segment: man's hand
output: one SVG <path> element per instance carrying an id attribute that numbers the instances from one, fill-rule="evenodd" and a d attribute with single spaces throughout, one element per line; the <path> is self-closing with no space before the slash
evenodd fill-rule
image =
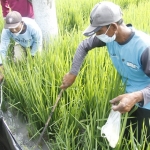
<path id="1" fill-rule="evenodd" d="M 72 73 L 67 73 L 63 78 L 62 85 L 59 87 L 62 89 L 66 89 L 73 84 L 76 78 L 76 75 L 70 74 Z"/>
<path id="2" fill-rule="evenodd" d="M 142 92 L 138 91 L 138 92 L 129 93 L 121 95 L 120 95 L 117 97 L 111 100 L 110 102 L 112 105 L 112 109 L 115 111 L 119 111 L 121 113 L 129 112 L 134 105 L 138 102 L 142 101 L 144 99 L 143 96 Z"/>

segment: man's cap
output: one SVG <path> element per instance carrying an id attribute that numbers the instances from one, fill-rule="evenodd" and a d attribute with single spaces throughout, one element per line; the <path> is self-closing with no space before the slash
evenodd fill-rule
<path id="1" fill-rule="evenodd" d="M 4 28 L 6 29 L 15 28 L 19 25 L 22 20 L 22 17 L 20 13 L 16 11 L 12 11 L 10 12 L 6 15 L 6 16 Z"/>
<path id="2" fill-rule="evenodd" d="M 104 2 L 101 2 L 95 5 L 90 14 L 90 26 L 86 28 L 86 30 L 82 33 L 86 36 L 91 36 L 96 33 L 96 32 L 100 30 L 100 28 L 106 25 L 108 25 L 115 22 L 119 21 L 122 17 L 123 14 L 121 10 L 120 6 L 117 5 L 111 2 L 106 1 L 102 1 Z"/>

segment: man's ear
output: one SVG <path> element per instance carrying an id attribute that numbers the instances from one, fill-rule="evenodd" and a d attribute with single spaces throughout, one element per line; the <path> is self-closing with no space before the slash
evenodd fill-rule
<path id="1" fill-rule="evenodd" d="M 112 30 L 117 31 L 118 27 L 117 23 L 112 23 L 111 26 L 112 26 Z"/>

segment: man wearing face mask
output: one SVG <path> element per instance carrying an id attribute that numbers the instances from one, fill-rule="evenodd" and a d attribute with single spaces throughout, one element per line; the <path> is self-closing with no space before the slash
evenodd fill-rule
<path id="1" fill-rule="evenodd" d="M 90 37 L 82 41 L 78 47 L 76 51 L 70 71 L 64 76 L 62 84 L 59 88 L 65 89 L 73 84 L 79 71 L 81 65 L 85 57 L 88 53 L 88 51 L 93 49 L 97 47 L 101 47 L 106 46 L 108 50 L 111 59 L 114 65 L 118 72 L 122 77 L 123 82 L 126 83 L 126 94 L 120 95 L 110 101 L 113 110 L 118 111 L 122 113 L 128 112 L 136 106 L 133 105 L 138 105 L 138 109 L 131 115 L 136 119 L 129 119 L 127 124 L 134 123 L 138 123 L 138 140 L 140 140 L 143 120 L 145 120 L 145 124 L 147 128 L 147 137 L 150 136 L 150 127 L 149 123 L 150 113 L 150 72 L 149 68 L 150 64 L 150 36 L 142 32 L 137 30 L 130 25 L 125 25 L 122 18 L 122 12 L 119 6 L 111 2 L 104 1 L 95 5 L 91 12 L 90 17 L 90 26 L 85 30 L 83 34 Z"/>
<path id="2" fill-rule="evenodd" d="M 14 39 L 13 40 L 21 45 L 23 52 L 21 52 L 19 54 L 14 51 L 14 58 L 21 57 L 20 55 L 24 55 L 23 53 L 27 54 L 26 53 L 26 49 L 30 49 L 30 52 L 31 56 L 34 56 L 37 52 L 42 50 L 42 34 L 41 30 L 37 24 L 33 19 L 25 17 L 22 17 L 20 13 L 16 11 L 12 11 L 7 14 L 5 21 L 4 29 L 2 30 L 0 48 L 0 65 L 2 69 L 3 62 L 5 62 L 7 51 L 9 47 L 10 41 L 10 39 Z M 0 80 L 3 78 L 2 73 L 0 76 Z M 21 51 L 21 49 L 19 50 Z"/>

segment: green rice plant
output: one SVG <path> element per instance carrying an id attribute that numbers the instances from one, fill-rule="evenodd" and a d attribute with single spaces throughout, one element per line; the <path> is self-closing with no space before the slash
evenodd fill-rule
<path id="1" fill-rule="evenodd" d="M 118 90 L 113 90 L 116 91 L 120 92 L 120 89 L 118 89 L 120 82 L 120 79 L 116 78 L 119 83 L 119 84 L 115 82 L 113 75 L 116 71 L 112 71 L 113 69 L 112 65 L 109 60 L 107 63 L 112 69 L 112 70 L 109 70 L 113 72 L 109 75 L 111 80 L 106 80 L 107 70 L 105 74 L 105 67 L 101 67 L 100 70 L 104 75 L 104 78 L 103 76 L 99 78 L 95 76 L 99 70 L 95 69 L 94 70 L 94 65 L 87 66 L 82 68 L 78 78 L 80 79 L 73 85 L 73 87 L 67 90 L 67 97 L 64 98 L 68 98 L 68 94 L 69 96 L 70 101 L 65 102 L 62 106 L 63 107 L 63 111 L 61 111 L 62 116 L 66 118 L 66 119 L 62 118 L 61 121 L 60 119 L 61 125 L 58 126 L 59 130 L 55 132 L 58 134 L 54 136 L 56 136 L 56 141 L 52 145 L 56 150 L 58 146 L 59 147 L 58 149 L 62 148 L 67 149 L 65 148 L 72 149 L 81 149 L 82 145 L 85 149 L 89 148 L 94 147 L 95 141 L 95 138 L 93 138 L 89 136 L 94 136 L 98 136 L 95 134 L 97 127 L 97 125 L 101 126 L 104 122 L 105 115 L 109 113 L 110 109 L 110 106 L 108 105 L 111 95 L 115 96 L 116 92 L 110 93 L 112 89 L 108 89 L 108 93 L 105 93 L 105 89 L 107 91 L 106 83 L 112 84 L 112 88 L 116 87 L 117 89 Z M 88 62 L 94 55 L 94 59 L 100 64 L 97 66 L 101 66 L 101 63 L 97 59 L 104 59 L 105 57 L 108 58 L 108 55 L 102 51 L 96 51 L 98 57 L 96 58 L 94 53 L 90 55 L 90 59 L 87 58 Z M 75 131 L 75 135 L 72 137 L 76 137 L 79 139 L 77 142 L 73 139 L 72 143 L 72 138 L 68 138 L 68 133 L 73 134 Z M 99 119 L 100 118 L 102 118 L 103 122 L 98 123 L 92 118 L 97 118 L 97 117 L 93 117 L 96 115 Z M 99 84 L 103 83 L 102 91 L 101 89 L 96 89 L 97 84 L 95 84 L 95 82 Z M 89 74 L 85 74 L 85 70 L 90 73 L 90 79 L 87 78 L 89 78 Z M 93 140 L 93 143 L 88 141 L 89 137 Z M 75 128 L 70 130 L 70 127 L 72 127 L 72 123 Z M 91 118 L 93 121 L 94 125 L 87 125 L 92 123 Z M 93 128 L 93 132 L 91 135 L 91 128 Z M 99 113 L 101 109 L 103 113 Z M 84 79 L 80 80 L 81 76 Z M 93 71 L 91 74 L 91 69 L 93 69 Z M 87 142 L 82 142 L 86 140 L 87 138 Z M 71 102 L 71 96 L 73 100 Z M 64 97 L 61 101 L 62 103 L 63 101 Z M 61 122 L 63 120 L 65 120 L 65 122 Z M 99 147 L 98 144 L 95 147 Z M 68 141 L 69 143 L 71 145 L 68 145 Z M 76 84 L 78 85 L 76 88 Z M 70 117 L 70 116 L 70 115 L 74 117 Z M 86 148 L 86 144 L 88 144 L 87 146 Z M 104 51 L 106 51 L 105 48 Z M 87 64 L 87 62 L 84 63 Z M 101 88 L 101 86 L 98 87 Z M 59 122 L 56 123 L 59 124 Z M 91 146 L 88 145 L 91 144 Z M 96 63 L 95 66 L 96 68 Z M 67 114 L 65 113 L 68 112 Z M 75 141 L 76 143 L 74 144 Z M 57 142 L 57 147 L 56 145 Z"/>
<path id="2" fill-rule="evenodd" d="M 5 76 L 5 92 L 9 101 L 12 107 L 16 108 L 20 111 L 24 113 L 27 119 L 29 128 L 29 134 L 33 137 L 37 136 L 38 132 L 42 130 L 49 115 L 52 107 L 59 92 L 59 87 L 61 79 L 62 73 L 64 73 L 70 68 L 72 56 L 71 52 L 71 48 L 77 44 L 72 43 L 80 40 L 79 34 L 72 33 L 74 34 L 74 40 L 71 39 L 72 45 L 68 46 L 70 42 L 70 35 L 66 35 L 65 39 L 58 39 L 55 44 L 50 46 L 50 48 L 52 47 L 51 51 L 43 51 L 41 56 L 37 56 L 33 59 L 29 56 L 22 62 L 16 64 L 11 61 L 6 63 Z M 55 141 L 61 138 L 66 140 L 64 142 L 66 147 L 74 147 L 80 148 L 83 143 L 78 141 L 83 141 L 89 123 L 91 118 L 96 115 L 94 111 L 97 107 L 97 115 L 101 118 L 106 117 L 106 113 L 108 114 L 110 107 L 108 104 L 108 100 L 115 96 L 116 91 L 121 92 L 115 82 L 121 81 L 117 77 L 117 73 L 112 66 L 105 48 L 100 51 L 96 50 L 91 52 L 90 56 L 85 61 L 77 80 L 71 88 L 64 92 L 63 97 L 55 111 L 55 112 L 51 121 L 52 121 L 48 129 L 47 135 L 50 140 Z M 64 49 L 69 53 L 60 53 Z M 96 131 L 94 129 L 98 127 L 94 125 L 93 128 L 93 132 Z M 99 110 L 106 110 L 101 113 L 99 115 Z M 107 89 L 108 83 L 112 88 Z M 57 141 L 58 145 L 61 146 L 60 142 Z M 85 73 L 90 71 L 90 79 L 89 74 Z M 116 74 L 115 81 L 114 78 L 114 73 Z M 93 57 L 94 62 L 90 61 Z M 109 80 L 107 80 L 109 71 L 109 76 Z M 100 77 L 97 77 L 97 74 L 100 74 Z M 93 145 L 91 142 L 91 148 L 95 143 L 95 141 Z M 117 91 L 113 88 L 117 87 Z M 109 92 L 113 90 L 114 89 L 114 92 Z M 107 60 L 105 64 L 104 63 L 105 60 Z M 97 67 L 97 61 L 99 65 Z M 63 134 L 65 130 L 66 134 Z M 67 140 L 70 139 L 71 141 Z"/>
<path id="3" fill-rule="evenodd" d="M 148 8 L 143 11 L 138 11 L 138 9 L 134 9 L 135 7 L 137 7 L 141 9 L 146 7 L 140 5 L 148 5 L 146 4 L 150 1 L 148 0 L 92 0 L 87 2 L 87 0 L 83 0 L 79 2 L 75 1 L 61 0 L 56 0 L 56 4 L 57 8 L 56 11 L 57 11 L 59 30 L 61 35 L 65 34 L 66 30 L 70 32 L 75 29 L 78 31 L 79 30 L 83 31 L 90 23 L 90 18 L 89 16 L 92 9 L 96 3 L 103 1 L 110 1 L 114 2 L 119 5 L 122 8 L 124 15 L 123 17 L 125 17 L 125 22 L 129 20 L 129 19 L 133 19 L 131 20 L 134 21 L 133 17 L 135 14 L 136 19 L 142 19 L 139 17 L 137 17 L 140 12 L 141 17 L 142 15 L 146 17 L 148 15 L 144 15 L 145 10 L 147 12 L 148 12 Z M 128 9 L 131 12 L 129 13 L 128 13 Z M 134 14 L 133 10 L 136 11 Z M 125 9 L 125 13 L 124 11 Z M 149 19 L 148 17 L 147 19 Z M 138 23 L 137 25 L 139 25 Z M 128 15 L 129 14 L 129 17 Z"/>
<path id="4" fill-rule="evenodd" d="M 59 93 L 63 75 L 68 72 L 71 67 L 73 56 L 78 45 L 85 37 L 82 36 L 82 32 L 89 24 L 89 14 L 92 8 L 98 1 L 92 1 L 88 2 L 83 0 L 79 2 L 65 0 L 61 1 L 57 0 L 57 10 L 60 33 L 59 37 L 46 47 L 44 47 L 41 55 L 37 55 L 32 59 L 29 54 L 26 59 L 21 62 L 15 63 L 10 59 L 5 65 L 5 81 L 4 88 L 5 100 L 8 101 L 10 108 L 16 109 L 24 115 L 27 121 L 30 139 L 39 136 L 44 127 L 52 108 Z M 71 87 L 64 91 L 62 96 L 49 124 L 48 128 L 44 136 L 45 141 L 49 148 L 49 149 L 60 150 L 66 149 L 71 150 L 102 150 L 111 149 L 108 144 L 107 140 L 100 136 L 100 130 L 106 121 L 111 108 L 109 101 L 110 100 L 120 94 L 124 93 L 124 86 L 119 75 L 117 73 L 112 64 L 108 54 L 106 48 L 98 48 L 89 52 L 81 67 L 81 70 L 75 82 Z M 116 0 L 115 2 L 119 4 L 123 7 L 124 17 L 125 22 L 133 22 L 134 26 L 149 33 L 149 18 L 147 17 L 143 17 L 145 12 L 148 17 L 149 15 L 148 7 L 149 5 L 149 1 L 128 1 Z M 140 148 L 144 148 L 147 142 L 144 136 L 145 132 L 143 129 L 142 139 L 140 143 L 136 142 L 131 127 L 130 130 L 131 136 L 128 142 L 123 136 L 126 125 L 128 114 L 122 115 L 122 116 L 121 124 L 122 128 L 119 141 L 116 150 L 126 150 L 130 148 L 130 146 Z M 142 17 L 143 22 L 139 21 Z"/>

